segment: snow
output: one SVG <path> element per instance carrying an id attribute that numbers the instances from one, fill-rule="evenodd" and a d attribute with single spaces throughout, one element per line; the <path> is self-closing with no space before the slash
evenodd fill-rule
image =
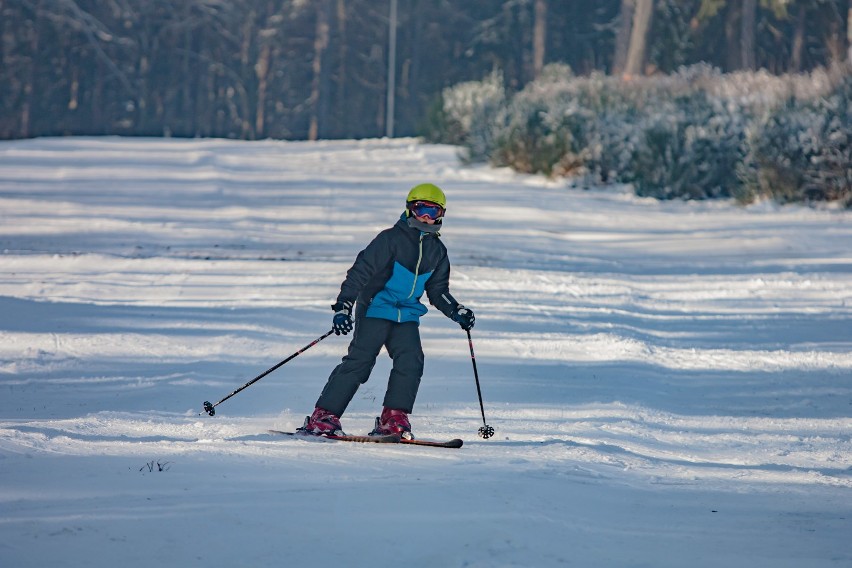
<path id="1" fill-rule="evenodd" d="M 502 169 L 461 166 L 452 147 L 423 145 L 411 139 L 319 142 L 71 138 L 0 142 L 0 567 L 82 566 L 343 566 L 816 567 L 852 564 L 852 212 L 766 205 L 740 208 L 727 201 L 691 203 L 639 199 L 618 187 L 594 193 Z M 200 413 L 203 400 L 217 401 L 330 329 L 330 304 L 351 261 L 374 234 L 396 221 L 406 189 L 422 180 L 438 183 L 449 193 L 444 236 L 453 261 L 452 290 L 478 317 L 472 334 L 488 423 L 498 432 L 490 441 L 475 436 L 482 423 L 466 334 L 433 309 L 421 323 L 427 369 L 412 420 L 420 438 L 464 438 L 462 450 L 292 440 L 265 433 L 299 426 L 349 342 L 333 335 L 218 407 L 215 418 Z M 348 432 L 364 433 L 379 409 L 390 361 L 384 355 L 342 419 Z"/>

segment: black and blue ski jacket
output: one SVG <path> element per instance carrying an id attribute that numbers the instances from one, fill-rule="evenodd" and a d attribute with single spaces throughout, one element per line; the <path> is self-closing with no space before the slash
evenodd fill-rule
<path id="1" fill-rule="evenodd" d="M 373 317 L 399 322 L 416 322 L 429 310 L 419 301 L 424 291 L 432 304 L 449 318 L 459 305 L 449 292 L 450 264 L 445 246 L 441 241 L 438 233 L 427 233 L 409 225 L 404 213 L 394 226 L 379 233 L 367 247 L 359 253 L 341 286 L 338 302 L 357 302 L 356 317 Z"/>

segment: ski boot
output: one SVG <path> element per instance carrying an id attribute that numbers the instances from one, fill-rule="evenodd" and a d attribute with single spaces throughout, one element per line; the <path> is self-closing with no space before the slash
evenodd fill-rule
<path id="1" fill-rule="evenodd" d="M 342 428 L 339 417 L 331 412 L 320 407 L 316 407 L 311 416 L 307 416 L 302 427 L 297 429 L 297 432 L 310 435 L 323 436 L 333 435 L 334 436 L 344 436 L 346 435 Z"/>
<path id="2" fill-rule="evenodd" d="M 414 439 L 407 413 L 401 410 L 384 407 L 381 416 L 376 418 L 375 427 L 369 435 L 383 435 L 396 434 L 405 439 L 412 440 Z"/>

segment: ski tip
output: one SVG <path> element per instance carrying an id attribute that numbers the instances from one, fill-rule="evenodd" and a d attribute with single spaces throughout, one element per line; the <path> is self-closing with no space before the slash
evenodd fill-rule
<path id="1" fill-rule="evenodd" d="M 404 444 L 444 448 L 461 448 L 463 444 L 463 440 L 459 439 L 453 439 L 445 441 L 439 441 L 418 439 L 401 439 L 400 442 Z"/>
<path id="2" fill-rule="evenodd" d="M 270 434 L 283 435 L 294 436 L 298 434 L 297 432 L 284 431 L 278 430 L 270 429 L 266 431 Z"/>

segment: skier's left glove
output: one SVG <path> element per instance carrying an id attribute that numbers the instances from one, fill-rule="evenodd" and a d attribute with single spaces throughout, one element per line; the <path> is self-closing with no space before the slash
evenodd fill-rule
<path id="1" fill-rule="evenodd" d="M 459 304 L 451 315 L 451 319 L 459 324 L 463 330 L 467 331 L 474 327 L 475 321 L 475 317 L 473 311 Z"/>
<path id="2" fill-rule="evenodd" d="M 340 302 L 340 301 L 331 306 L 335 313 L 333 319 L 332 328 L 336 335 L 347 335 L 353 328 L 353 321 L 351 315 L 353 303 L 348 301 Z"/>

